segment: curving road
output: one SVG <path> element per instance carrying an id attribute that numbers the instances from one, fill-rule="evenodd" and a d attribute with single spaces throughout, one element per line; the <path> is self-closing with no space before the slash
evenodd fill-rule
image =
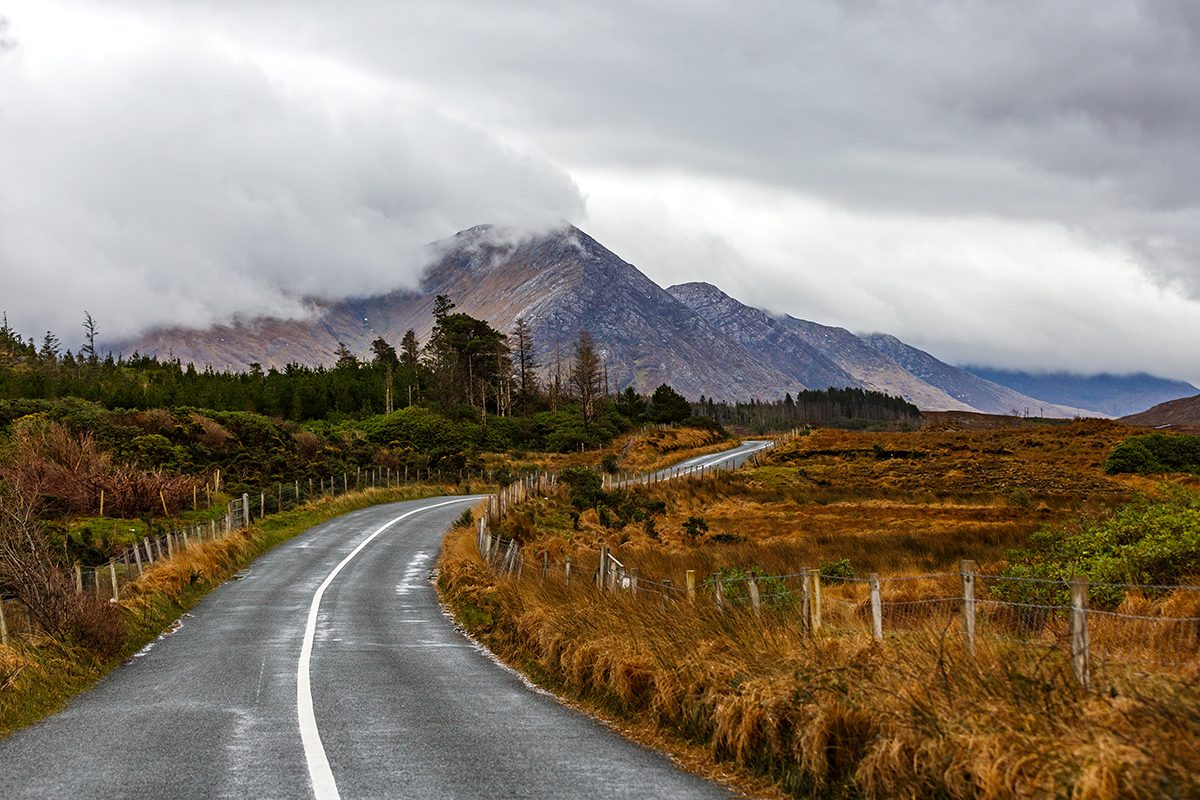
<path id="1" fill-rule="evenodd" d="M 446 529 L 474 498 L 456 496 L 379 506 L 349 514 L 314 528 L 259 558 L 242 577 L 215 590 L 185 616 L 179 631 L 163 637 L 59 713 L 0 742 L 0 798 L 19 798 L 400 798 L 729 797 L 728 791 L 679 770 L 662 755 L 631 743 L 537 691 L 478 651 L 443 615 L 428 576 Z"/>

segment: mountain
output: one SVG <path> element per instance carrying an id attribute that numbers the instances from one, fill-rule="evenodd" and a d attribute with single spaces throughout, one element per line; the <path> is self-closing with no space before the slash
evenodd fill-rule
<path id="1" fill-rule="evenodd" d="M 852 387 L 870 389 L 904 397 L 924 410 L 976 410 L 909 373 L 901 366 L 845 329 L 825 326 L 787 316 L 773 317 L 764 311 L 744 305 L 709 283 L 693 282 L 669 287 L 667 292 L 752 352 L 755 356 L 788 375 L 803 388 Z"/>
<path id="2" fill-rule="evenodd" d="M 518 316 L 531 324 L 544 373 L 559 365 L 566 371 L 580 330 L 590 330 L 606 363 L 609 389 L 618 390 L 630 385 L 646 394 L 665 381 L 691 399 L 704 395 L 719 400 L 773 399 L 804 388 L 857 387 L 902 396 L 923 409 L 1000 412 L 1050 407 L 1052 403 L 987 384 L 891 337 L 879 335 L 863 339 L 846 330 L 786 316 L 778 317 L 740 303 L 710 284 L 692 283 L 664 289 L 579 229 L 571 226 L 524 236 L 483 224 L 431 245 L 431 260 L 417 288 L 337 302 L 310 301 L 310 316 L 299 320 L 263 319 L 240 321 L 203 330 L 159 329 L 127 341 L 104 344 L 111 351 L 172 357 L 217 369 L 282 368 L 291 363 L 332 364 L 340 342 L 364 359 L 377 336 L 397 345 L 410 328 L 425 342 L 432 327 L 434 298 L 446 294 L 460 311 L 486 320 L 501 331 L 510 331 Z"/>
<path id="3" fill-rule="evenodd" d="M 423 342 L 431 330 L 434 297 L 447 294 L 461 311 L 487 320 L 497 329 L 508 332 L 519 315 L 532 325 L 544 368 L 560 360 L 567 369 L 573 343 L 581 330 L 591 331 L 606 361 L 610 388 L 633 385 L 644 393 L 667 381 L 687 397 L 705 395 L 724 400 L 779 397 L 796 387 L 792 379 L 762 362 L 582 231 L 571 226 L 546 234 L 517 238 L 491 226 L 477 226 L 433 245 L 437 257 L 427 269 L 419 290 L 329 304 L 313 303 L 313 317 L 299 321 L 259 320 L 201 331 L 159 330 L 117 345 L 113 349 L 171 356 L 219 368 L 246 369 L 253 363 L 281 368 L 290 362 L 331 363 L 339 342 L 364 357 L 377 335 L 396 345 L 410 327 Z"/>
<path id="4" fill-rule="evenodd" d="M 1144 373 L 1125 375 L 1100 374 L 1094 375 L 1082 375 L 1063 372 L 1036 373 L 964 366 L 965 370 L 987 380 L 1068 408 L 1090 409 L 1115 417 L 1130 415 L 1167 401 L 1196 395 L 1200 389 L 1186 382 L 1161 378 Z"/>
<path id="5" fill-rule="evenodd" d="M 1122 417 L 1121 421 L 1131 425 L 1160 428 L 1177 427 L 1200 427 L 1200 394 L 1193 396 L 1164 402 L 1142 412 Z"/>
<path id="6" fill-rule="evenodd" d="M 898 363 L 908 372 L 926 382 L 945 391 L 950 396 L 974 408 L 987 413 L 1007 415 L 1070 418 L 1081 415 L 1081 410 L 1058 405 L 1035 398 L 943 362 L 926 352 L 905 343 L 892 335 L 875 333 L 862 336 L 863 340 Z"/>

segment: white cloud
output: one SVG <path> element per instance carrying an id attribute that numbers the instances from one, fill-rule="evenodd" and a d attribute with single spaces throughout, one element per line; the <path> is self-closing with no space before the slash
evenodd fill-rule
<path id="1" fill-rule="evenodd" d="M 124 16 L 59 8 L 16 28 L 19 44 L 17 69 L 8 81 L 10 102 L 0 111 L 0 169 L 8 188 L 1 194 L 7 309 L 16 326 L 45 326 L 75 333 L 84 307 L 98 318 L 106 336 L 121 336 L 155 324 L 202 325 L 236 316 L 305 314 L 305 298 L 375 294 L 413 284 L 425 260 L 424 244 L 482 220 L 516 226 L 545 224 L 578 217 L 583 202 L 567 173 L 537 155 L 518 152 L 478 128 L 448 118 L 418 98 L 351 69 L 285 53 L 261 51 L 206 32 Z"/>
<path id="2" fill-rule="evenodd" d="M 1146 274 L 1126 252 L 1061 225 L 974 216 L 932 217 L 852 210 L 792 192 L 741 182 L 675 174 L 579 172 L 575 173 L 588 198 L 590 232 L 663 285 L 692 280 L 709 280 L 747 304 L 861 332 L 887 331 L 951 363 L 983 363 L 1021 369 L 1069 369 L 1077 371 L 1153 371 L 1198 383 L 1200 374 L 1188 342 L 1200 340 L 1200 302 Z"/>

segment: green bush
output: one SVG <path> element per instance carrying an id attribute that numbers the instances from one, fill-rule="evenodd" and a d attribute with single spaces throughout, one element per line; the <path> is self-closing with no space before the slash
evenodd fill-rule
<path id="1" fill-rule="evenodd" d="M 1048 582 L 998 582 L 996 592 L 1004 599 L 1017 602 L 1065 604 L 1068 593 L 1066 581 L 1074 575 L 1086 576 L 1092 584 L 1090 593 L 1093 604 L 1099 607 L 1114 607 L 1122 601 L 1125 592 L 1117 584 L 1170 585 L 1193 581 L 1200 576 L 1200 494 L 1174 486 L 1160 498 L 1140 498 L 1122 506 L 1106 517 L 1080 526 L 1073 530 L 1042 530 L 1033 535 L 1030 548 L 1010 552 L 1008 566 L 1002 573 L 1005 577 L 1035 579 Z"/>
<path id="2" fill-rule="evenodd" d="M 1138 473 L 1145 474 L 1171 472 L 1181 472 L 1200 474 L 1200 436 L 1156 433 L 1131 435 L 1115 446 L 1104 464 L 1104 470 L 1108 473 Z"/>

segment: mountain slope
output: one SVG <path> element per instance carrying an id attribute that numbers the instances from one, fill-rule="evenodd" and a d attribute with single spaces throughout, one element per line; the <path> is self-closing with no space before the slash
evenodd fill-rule
<path id="1" fill-rule="evenodd" d="M 252 363 L 281 368 L 289 362 L 331 363 L 339 341 L 364 357 L 374 337 L 381 336 L 395 345 L 411 327 L 424 342 L 431 330 L 433 299 L 441 293 L 450 297 L 458 310 L 487 320 L 500 331 L 509 331 L 519 315 L 532 325 L 544 368 L 560 360 L 566 370 L 578 331 L 590 330 L 606 360 L 610 389 L 632 385 L 646 393 L 665 381 L 690 398 L 703 394 L 722 400 L 781 397 L 795 382 L 761 361 L 586 234 L 573 227 L 517 239 L 491 226 L 476 226 L 434 245 L 437 258 L 427 269 L 419 290 L 329 304 L 314 303 L 312 318 L 300 321 L 261 320 L 202 331 L 160 330 L 115 346 L 123 351 L 167 355 L 220 368 L 245 369 Z"/>
<path id="2" fill-rule="evenodd" d="M 1144 373 L 1125 375 L 1081 375 L 1064 372 L 1036 373 L 965 366 L 965 370 L 985 379 L 1069 408 L 1074 407 L 1093 410 L 1117 417 L 1136 413 L 1163 402 L 1195 395 L 1200 389 L 1186 382 L 1160 378 Z"/>
<path id="3" fill-rule="evenodd" d="M 1200 427 L 1200 393 L 1195 396 L 1177 399 L 1161 403 L 1145 411 L 1123 417 L 1121 421 L 1131 425 L 1160 428 L 1171 427 Z"/>
<path id="4" fill-rule="evenodd" d="M 825 389 L 829 386 L 850 386 L 879 391 L 903 397 L 924 410 L 977 410 L 906 371 L 902 366 L 845 329 L 821 325 L 787 316 L 772 317 L 762 310 L 749 307 L 733 299 L 711 284 L 694 282 L 669 287 L 667 291 L 746 347 L 757 356 L 793 377 L 807 388 Z"/>
<path id="5" fill-rule="evenodd" d="M 876 333 L 860 336 L 863 340 L 901 365 L 905 370 L 928 383 L 942 389 L 954 398 L 986 413 L 1020 416 L 1037 416 L 1059 418 L 1070 418 L 1080 415 L 1079 409 L 1065 407 L 1034 398 L 945 363 L 926 352 L 905 343 L 894 336 Z"/>

